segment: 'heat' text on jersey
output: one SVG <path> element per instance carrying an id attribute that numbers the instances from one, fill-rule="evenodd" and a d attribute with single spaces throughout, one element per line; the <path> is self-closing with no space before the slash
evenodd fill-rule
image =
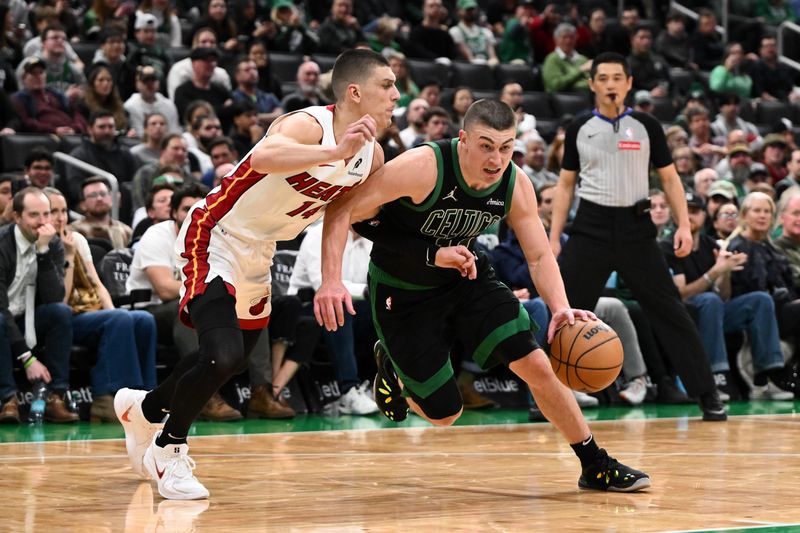
<path id="1" fill-rule="evenodd" d="M 359 181 L 350 186 L 335 185 L 316 179 L 306 172 L 291 176 L 286 178 L 286 182 L 290 185 L 297 191 L 310 198 L 321 200 L 323 204 L 315 205 L 318 202 L 310 201 L 306 201 L 297 208 L 286 213 L 287 216 L 293 216 L 301 215 L 305 218 L 310 217 L 325 205 L 340 195 L 345 193 L 360 183 Z"/>

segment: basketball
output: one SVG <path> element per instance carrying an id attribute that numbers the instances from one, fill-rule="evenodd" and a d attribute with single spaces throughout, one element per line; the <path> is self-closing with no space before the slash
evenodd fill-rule
<path id="1" fill-rule="evenodd" d="M 618 376 L 623 364 L 623 347 L 615 331 L 599 319 L 590 321 L 576 320 L 574 325 L 564 324 L 555 333 L 550 352 L 550 361 L 554 371 L 561 382 L 571 389 L 582 392 L 596 392 L 609 386 Z"/>

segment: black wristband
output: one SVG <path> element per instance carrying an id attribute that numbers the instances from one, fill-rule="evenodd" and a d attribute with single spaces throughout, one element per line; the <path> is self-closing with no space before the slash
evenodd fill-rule
<path id="1" fill-rule="evenodd" d="M 436 266 L 435 262 L 436 258 L 436 255 L 439 249 L 440 248 L 434 245 L 429 245 L 426 249 L 426 265 L 435 268 Z"/>

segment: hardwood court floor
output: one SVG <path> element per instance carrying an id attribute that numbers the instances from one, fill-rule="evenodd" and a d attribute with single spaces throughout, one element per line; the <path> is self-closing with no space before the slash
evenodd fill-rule
<path id="1" fill-rule="evenodd" d="M 652 409 L 605 411 L 636 418 L 590 422 L 598 441 L 621 460 L 649 472 L 654 487 L 640 494 L 610 494 L 577 490 L 578 463 L 572 452 L 550 425 L 521 423 L 524 414 L 504 410 L 469 416 L 468 421 L 520 422 L 436 428 L 425 427 L 413 420 L 400 428 L 256 433 L 249 431 L 291 431 L 320 417 L 301 417 L 293 424 L 248 421 L 237 425 L 198 425 L 199 433 L 230 430 L 239 434 L 196 436 L 191 438 L 192 454 L 198 465 L 195 472 L 212 493 L 209 502 L 162 501 L 153 484 L 136 480 L 128 466 L 123 443 L 119 427 L 82 424 L 70 428 L 46 426 L 43 442 L 30 442 L 29 427 L 0 428 L 0 488 L 4 497 L 0 531 L 136 531 L 314 531 L 337 532 L 384 531 L 647 531 L 752 528 L 759 531 L 800 531 L 800 430 L 800 402 L 783 402 L 779 405 L 755 404 L 732 405 L 732 412 L 744 413 L 724 423 L 701 423 L 692 406 L 671 411 L 674 418 L 652 418 Z M 343 418 L 363 427 L 384 425 L 378 417 Z M 64 431 L 72 431 L 70 440 L 46 441 Z"/>

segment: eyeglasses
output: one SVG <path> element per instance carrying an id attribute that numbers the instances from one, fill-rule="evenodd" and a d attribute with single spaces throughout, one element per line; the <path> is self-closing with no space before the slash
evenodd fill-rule
<path id="1" fill-rule="evenodd" d="M 85 195 L 85 198 L 90 200 L 102 198 L 109 196 L 109 192 L 105 191 L 99 191 L 95 192 L 89 193 Z"/>
<path id="2" fill-rule="evenodd" d="M 735 219 L 738 218 L 738 213 L 734 212 L 729 212 L 731 213 L 721 213 L 719 214 L 719 218 L 731 219 Z"/>

